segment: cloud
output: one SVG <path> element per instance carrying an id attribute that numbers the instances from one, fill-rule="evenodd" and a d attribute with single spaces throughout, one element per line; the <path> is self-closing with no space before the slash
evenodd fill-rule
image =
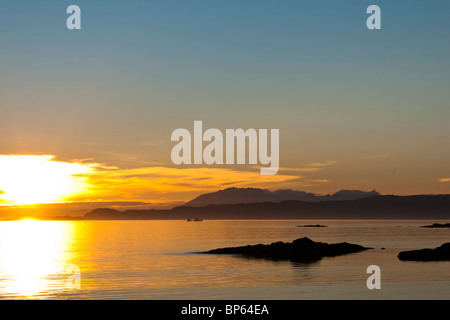
<path id="1" fill-rule="evenodd" d="M 327 167 L 331 166 L 337 163 L 337 161 L 328 161 L 324 162 L 313 162 L 305 165 L 301 167 L 279 167 L 278 172 L 292 173 L 299 172 L 306 173 L 313 172 L 317 172 L 322 170 Z M 257 168 L 256 166 L 253 168 Z"/>
<path id="2" fill-rule="evenodd" d="M 329 161 L 321 162 L 314 162 L 307 164 L 303 167 L 294 168 L 284 167 L 279 168 L 279 172 L 286 175 L 291 176 L 296 176 L 288 182 L 293 183 L 298 187 L 300 186 L 304 187 L 317 186 L 317 184 L 328 183 L 332 181 L 330 180 L 319 177 L 316 179 L 310 179 L 312 178 L 304 175 L 316 173 L 326 169 L 331 166 L 339 162 L 333 161 Z M 305 174 L 300 176 L 299 173 Z"/>
<path id="3" fill-rule="evenodd" d="M 328 183 L 332 181 L 325 179 L 314 179 L 312 180 L 308 180 L 309 182 L 324 183 Z"/>
<path id="4" fill-rule="evenodd" d="M 167 165 L 164 163 L 154 162 L 141 159 L 135 155 L 128 153 L 113 152 L 105 151 L 106 152 L 101 152 L 102 154 L 108 156 L 109 161 L 113 160 L 116 162 L 121 162 L 119 163 L 135 166 L 152 166 Z"/>
<path id="5" fill-rule="evenodd" d="M 293 168 L 281 167 L 283 168 L 279 168 L 279 172 L 283 171 L 284 172 L 316 172 L 322 170 L 322 168 L 313 167 L 301 168 Z"/>
<path id="6" fill-rule="evenodd" d="M 307 165 L 309 167 L 325 167 L 333 165 L 337 163 L 336 161 L 328 161 L 324 162 L 314 162 Z"/>
<path id="7" fill-rule="evenodd" d="M 0 172 L 7 170 L 13 163 L 17 172 L 8 180 L 10 184 L 3 183 L 0 195 L 6 192 L 10 201 L 10 190 L 14 191 L 16 184 L 22 193 L 18 192 L 18 199 L 22 200 L 25 195 L 29 198 L 38 194 L 37 190 L 48 192 L 54 189 L 60 190 L 60 182 L 51 180 L 53 170 L 66 169 L 62 173 L 66 180 L 75 186 L 66 193 L 59 196 L 57 201 L 68 202 L 121 202 L 125 201 L 165 203 L 181 200 L 189 200 L 201 193 L 215 191 L 221 188 L 230 186 L 241 187 L 251 187 L 267 189 L 288 189 L 300 186 L 307 186 L 313 183 L 324 183 L 329 181 L 321 177 L 306 177 L 298 173 L 314 173 L 336 162 L 316 163 L 317 167 L 308 166 L 301 168 L 283 168 L 275 175 L 260 175 L 260 167 L 176 167 L 164 165 L 154 165 L 144 164 L 137 168 L 124 168 L 116 166 L 112 167 L 86 159 L 73 161 L 58 162 L 54 160 L 54 156 L 21 156 L 13 158 L 7 158 L 0 168 Z M 29 163 L 37 165 L 30 174 L 20 175 L 25 167 L 29 172 Z M 28 185 L 33 188 L 23 194 L 23 185 Z M 12 185 L 22 175 L 24 180 Z M 26 203 L 38 203 L 41 198 Z M 33 161 L 20 164 L 22 160 Z M 9 166 L 6 160 L 11 161 Z M 33 178 L 32 173 L 37 176 Z"/>
<path id="8" fill-rule="evenodd" d="M 165 199 L 189 200 L 193 194 L 216 190 L 222 186 L 250 187 L 270 188 L 274 185 L 281 188 L 292 186 L 291 182 L 299 177 L 295 175 L 281 174 L 266 176 L 260 175 L 259 170 L 246 171 L 229 168 L 206 167 L 200 168 L 178 168 L 158 166 L 128 169 L 112 168 L 95 170 L 87 174 L 81 175 L 89 186 L 84 194 L 75 197 L 70 201 L 82 201 L 87 198 L 91 201 L 151 201 Z"/>
<path id="9" fill-rule="evenodd" d="M 442 183 L 449 182 L 450 182 L 450 178 L 440 178 L 438 181 Z"/>
<path id="10" fill-rule="evenodd" d="M 3 203 L 8 203 L 9 201 L 5 199 L 0 198 L 0 204 Z M 2 190 L 0 190 L 0 196 L 3 194 L 7 193 L 6 192 Z"/>

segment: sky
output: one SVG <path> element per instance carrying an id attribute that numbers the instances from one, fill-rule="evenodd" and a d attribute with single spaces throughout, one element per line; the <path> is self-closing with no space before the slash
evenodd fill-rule
<path id="1" fill-rule="evenodd" d="M 438 0 L 363 1 L 359 0 L 331 1 L 265 0 L 191 1 L 75 1 L 1 1 L 0 10 L 0 156 L 34 155 L 37 159 L 74 165 L 67 173 L 86 186 L 85 191 L 68 194 L 63 201 L 186 201 L 199 194 L 232 186 L 303 190 L 323 194 L 345 189 L 376 190 L 383 194 L 417 194 L 450 193 L 450 150 L 448 146 L 450 110 L 450 26 L 448 22 L 450 2 Z M 202 120 L 204 128 L 280 129 L 280 171 L 274 176 L 261 176 L 255 165 L 174 165 L 170 157 L 174 142 L 170 141 L 171 132 L 179 127 L 193 131 L 193 120 Z M 373 3 L 381 8 L 381 30 L 367 30 L 367 7 Z M 66 8 L 74 3 L 81 8 L 81 30 L 68 30 Z M 9 166 L 0 160 L 0 172 L 9 172 L 12 179 L 26 184 L 30 182 L 19 165 Z M 0 175 L 0 202 L 10 203 Z M 39 188 L 41 177 L 31 184 Z M 77 171 L 82 163 L 86 170 Z"/>

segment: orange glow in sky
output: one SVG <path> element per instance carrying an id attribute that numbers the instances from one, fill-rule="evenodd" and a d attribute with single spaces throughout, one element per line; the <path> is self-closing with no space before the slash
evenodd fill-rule
<path id="1" fill-rule="evenodd" d="M 83 202 L 102 201 L 167 201 L 182 200 L 186 201 L 201 193 L 231 186 L 242 187 L 259 187 L 266 188 L 274 184 L 278 187 L 288 187 L 291 181 L 302 177 L 301 176 L 280 173 L 272 176 L 261 176 L 257 169 L 249 171 L 241 171 L 230 168 L 194 168 L 146 167 L 123 169 L 116 167 L 108 167 L 98 163 L 86 163 L 54 161 L 55 157 L 51 155 L 0 155 L 0 205 L 8 206 L 15 205 L 19 206 L 46 203 Z"/>

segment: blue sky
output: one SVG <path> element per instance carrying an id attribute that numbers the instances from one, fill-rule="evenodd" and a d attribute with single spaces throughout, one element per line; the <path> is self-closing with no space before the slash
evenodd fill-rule
<path id="1" fill-rule="evenodd" d="M 193 120 L 204 120 L 204 126 L 218 128 L 280 128 L 280 162 L 282 167 L 299 168 L 311 163 L 336 163 L 331 168 L 312 174 L 306 178 L 329 182 L 306 185 L 313 191 L 331 192 L 346 187 L 378 189 L 382 192 L 405 193 L 450 192 L 450 184 L 436 182 L 450 176 L 448 143 L 450 110 L 450 26 L 448 22 L 449 1 L 264 1 L 98 1 L 1 1 L 0 6 L 0 134 L 5 138 L 0 147 L 0 154 L 50 154 L 66 160 L 90 158 L 94 161 L 129 168 L 151 163 L 170 165 L 170 132 L 179 127 L 192 128 Z M 82 13 L 82 30 L 72 31 L 66 29 L 66 7 L 72 4 L 80 5 Z M 370 31 L 366 28 L 366 8 L 372 4 L 380 5 L 382 12 L 382 30 Z"/>

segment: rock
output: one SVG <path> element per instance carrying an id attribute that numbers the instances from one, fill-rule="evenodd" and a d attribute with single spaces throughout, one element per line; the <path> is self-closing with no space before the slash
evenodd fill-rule
<path id="1" fill-rule="evenodd" d="M 248 257 L 272 259 L 273 260 L 288 260 L 305 263 L 317 261 L 324 257 L 330 257 L 359 252 L 370 249 L 359 245 L 346 243 L 347 242 L 331 244 L 319 242 L 315 242 L 308 238 L 304 237 L 293 241 L 292 243 L 276 242 L 269 245 L 260 244 L 256 245 L 251 245 L 236 247 L 221 248 L 208 251 L 202 253 L 209 254 L 239 254 Z"/>
<path id="2" fill-rule="evenodd" d="M 430 249 L 428 248 L 419 250 L 405 251 L 399 253 L 398 256 L 399 259 L 405 261 L 450 261 L 450 243 L 446 243 L 434 249 Z"/>
<path id="3" fill-rule="evenodd" d="M 433 225 L 429 225 L 423 226 L 421 227 L 428 228 L 450 228 L 450 223 L 444 224 L 434 223 Z"/>
<path id="4" fill-rule="evenodd" d="M 318 224 L 316 225 L 300 225 L 296 227 L 328 227 L 324 225 L 320 225 Z"/>

